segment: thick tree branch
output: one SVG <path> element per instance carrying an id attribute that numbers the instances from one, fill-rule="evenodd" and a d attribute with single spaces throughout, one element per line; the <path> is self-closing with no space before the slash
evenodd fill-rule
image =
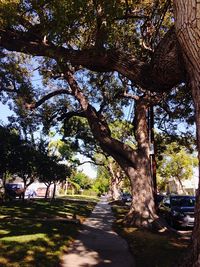
<path id="1" fill-rule="evenodd" d="M 105 152 L 112 156 L 116 161 L 120 161 L 125 166 L 125 162 L 129 161 L 132 165 L 136 159 L 137 155 L 137 152 L 135 151 L 129 146 L 121 142 L 116 139 L 112 138 L 110 130 L 108 125 L 103 115 L 98 113 L 95 108 L 91 106 L 79 87 L 78 83 L 76 81 L 73 76 L 73 75 L 68 69 L 66 70 L 63 69 L 63 71 L 71 89 L 72 93 L 76 98 L 79 102 L 83 111 L 84 111 L 92 132 L 95 138 L 99 143 L 104 152 Z"/>
<path id="2" fill-rule="evenodd" d="M 88 161 L 90 160 L 86 161 L 85 161 L 78 164 L 79 166 L 84 164 L 88 163 L 99 166 L 104 166 L 104 164 L 103 163 L 99 163 L 92 161 Z"/>
<path id="3" fill-rule="evenodd" d="M 64 114 L 62 114 L 58 119 L 58 121 L 66 120 L 64 121 L 66 122 L 71 119 L 71 118 L 75 116 L 80 117 L 86 118 L 85 112 L 83 111 L 71 111 L 69 112 L 68 112 Z"/>
<path id="4" fill-rule="evenodd" d="M 75 50 L 62 47 L 57 47 L 54 45 L 47 42 L 44 42 L 38 38 L 34 39 L 34 35 L 29 35 L 29 33 L 21 32 L 14 30 L 0 30 L 1 39 L 0 40 L 0 46 L 11 51 L 23 52 L 35 56 L 43 56 L 53 58 L 60 62 L 69 62 L 74 66 L 78 66 L 80 65 L 91 70 L 102 72 L 108 72 L 117 71 L 141 87 L 151 91 L 164 91 L 169 90 L 174 86 L 183 81 L 184 75 L 183 65 L 180 61 L 180 54 L 176 36 L 172 28 L 163 39 L 155 52 L 151 63 L 149 64 L 136 59 L 134 56 L 115 49 L 105 50 L 106 49 L 101 50 L 93 48 L 82 50 Z"/>
<path id="5" fill-rule="evenodd" d="M 50 93 L 41 98 L 40 100 L 34 103 L 26 103 L 26 108 L 30 109 L 34 109 L 42 105 L 44 102 L 57 95 L 66 94 L 68 94 L 69 96 L 70 92 L 68 90 L 64 89 L 59 89 L 61 90 L 57 90 Z"/>
<path id="6" fill-rule="evenodd" d="M 135 95 L 125 92 L 122 93 L 118 96 L 123 97 L 130 99 L 136 100 L 136 101 L 140 99 L 140 96 Z"/>

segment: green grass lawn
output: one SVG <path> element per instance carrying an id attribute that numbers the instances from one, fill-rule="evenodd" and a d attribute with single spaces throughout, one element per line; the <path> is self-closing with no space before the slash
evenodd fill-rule
<path id="1" fill-rule="evenodd" d="M 181 236 L 174 233 L 161 233 L 138 229 L 133 227 L 126 227 L 122 225 L 122 220 L 128 209 L 121 206 L 114 205 L 113 210 L 117 219 L 114 227 L 117 232 L 126 239 L 129 245 L 131 251 L 135 259 L 136 263 L 136 267 L 177 267 L 177 261 L 182 258 L 187 250 L 187 248 L 189 241 L 189 236 Z"/>
<path id="2" fill-rule="evenodd" d="M 99 199 L 99 197 L 95 196 L 80 195 L 79 193 L 79 195 L 75 194 L 71 195 L 67 194 L 68 195 L 63 195 L 64 198 L 68 197 L 67 198 L 67 199 L 78 200 L 89 201 L 93 201 L 97 202 Z"/>
<path id="3" fill-rule="evenodd" d="M 59 261 L 60 257 L 71 241 L 75 238 L 80 225 L 69 220 L 76 217 L 79 221 L 83 221 L 90 213 L 96 203 L 90 200 L 86 201 L 85 199 L 79 200 L 60 198 L 50 202 L 43 199 L 27 201 L 23 202 L 19 200 L 14 201 L 1 205 L 0 210 L 0 266 L 13 267 L 23 266 L 24 267 L 29 266 L 54 267 L 59 266 Z"/>

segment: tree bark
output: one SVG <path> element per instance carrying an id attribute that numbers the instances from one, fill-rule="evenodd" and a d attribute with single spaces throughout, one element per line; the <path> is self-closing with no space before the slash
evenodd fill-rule
<path id="1" fill-rule="evenodd" d="M 188 75 L 188 79 L 191 86 L 192 94 L 195 107 L 196 130 L 197 142 L 199 165 L 199 175 L 200 173 L 200 66 L 199 68 L 200 60 L 200 0 L 174 0 L 174 8 L 176 20 L 175 23 L 177 36 L 179 41 L 182 48 L 183 53 Z M 199 184 L 197 195 L 196 207 L 195 216 L 195 224 L 192 236 L 192 242 L 190 250 L 186 260 L 180 266 L 195 267 L 200 267 L 200 182 Z"/>
<path id="2" fill-rule="evenodd" d="M 135 111 L 134 125 L 135 129 L 135 138 L 137 142 L 138 146 L 137 152 L 138 156 L 134 164 L 135 164 L 134 168 L 128 168 L 127 172 L 131 182 L 132 194 L 132 201 L 130 210 L 127 216 L 126 221 L 137 226 L 149 227 L 155 226 L 158 218 L 155 207 L 154 196 L 153 182 L 151 177 L 150 154 L 150 147 L 148 131 L 147 115 L 149 104 L 148 99 L 142 98 L 136 102 Z"/>
<path id="3" fill-rule="evenodd" d="M 111 177 L 110 182 L 110 186 L 111 196 L 113 200 L 118 200 L 120 196 L 120 190 L 119 185 L 120 179 L 118 171 L 114 170 L 113 165 L 114 163 L 113 162 L 109 162 L 107 168 L 109 172 Z"/>

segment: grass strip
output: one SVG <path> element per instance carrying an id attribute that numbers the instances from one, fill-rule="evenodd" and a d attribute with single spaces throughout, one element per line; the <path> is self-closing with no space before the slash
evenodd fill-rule
<path id="1" fill-rule="evenodd" d="M 116 221 L 114 225 L 115 231 L 119 234 L 125 239 L 126 239 L 129 245 L 131 253 L 133 254 L 137 267 L 171 267 L 177 266 L 177 262 L 183 257 L 187 249 L 189 242 L 189 236 L 182 236 L 172 233 L 161 233 L 145 230 L 140 229 L 132 227 L 127 227 L 123 225 L 123 219 L 128 210 L 124 207 L 115 205 L 112 208 L 116 217 Z"/>
<path id="2" fill-rule="evenodd" d="M 52 267 L 59 266 L 60 257 L 77 235 L 80 224 L 75 223 L 69 219 L 76 217 L 79 221 L 83 221 L 90 214 L 96 203 L 88 199 L 76 200 L 64 198 L 61 198 L 51 201 L 40 199 L 23 202 L 19 200 L 9 202 L 1 205 L 0 210 L 1 217 L 0 218 L 0 266 L 11 267 L 17 267 L 21 266 L 26 267 Z"/>

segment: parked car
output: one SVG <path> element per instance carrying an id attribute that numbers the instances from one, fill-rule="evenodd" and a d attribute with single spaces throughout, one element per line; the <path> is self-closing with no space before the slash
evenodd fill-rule
<path id="1" fill-rule="evenodd" d="M 154 203 L 158 206 L 165 196 L 165 195 L 160 194 L 156 194 L 155 201 L 157 203 Z"/>
<path id="2" fill-rule="evenodd" d="M 172 195 L 171 195 L 169 196 L 165 196 L 161 202 L 160 203 L 158 209 L 159 214 L 164 217 L 169 224 L 173 227 L 193 227 L 194 225 L 194 215 L 195 197 L 193 196 Z"/>
<path id="3" fill-rule="evenodd" d="M 121 199 L 124 203 L 129 202 L 133 201 L 132 200 L 132 195 L 129 193 L 122 193 Z"/>
<path id="4" fill-rule="evenodd" d="M 8 196 L 8 197 L 12 198 L 16 198 L 17 197 L 21 198 L 24 192 L 24 188 L 23 188 L 22 184 L 8 183 L 5 186 L 5 191 Z"/>

